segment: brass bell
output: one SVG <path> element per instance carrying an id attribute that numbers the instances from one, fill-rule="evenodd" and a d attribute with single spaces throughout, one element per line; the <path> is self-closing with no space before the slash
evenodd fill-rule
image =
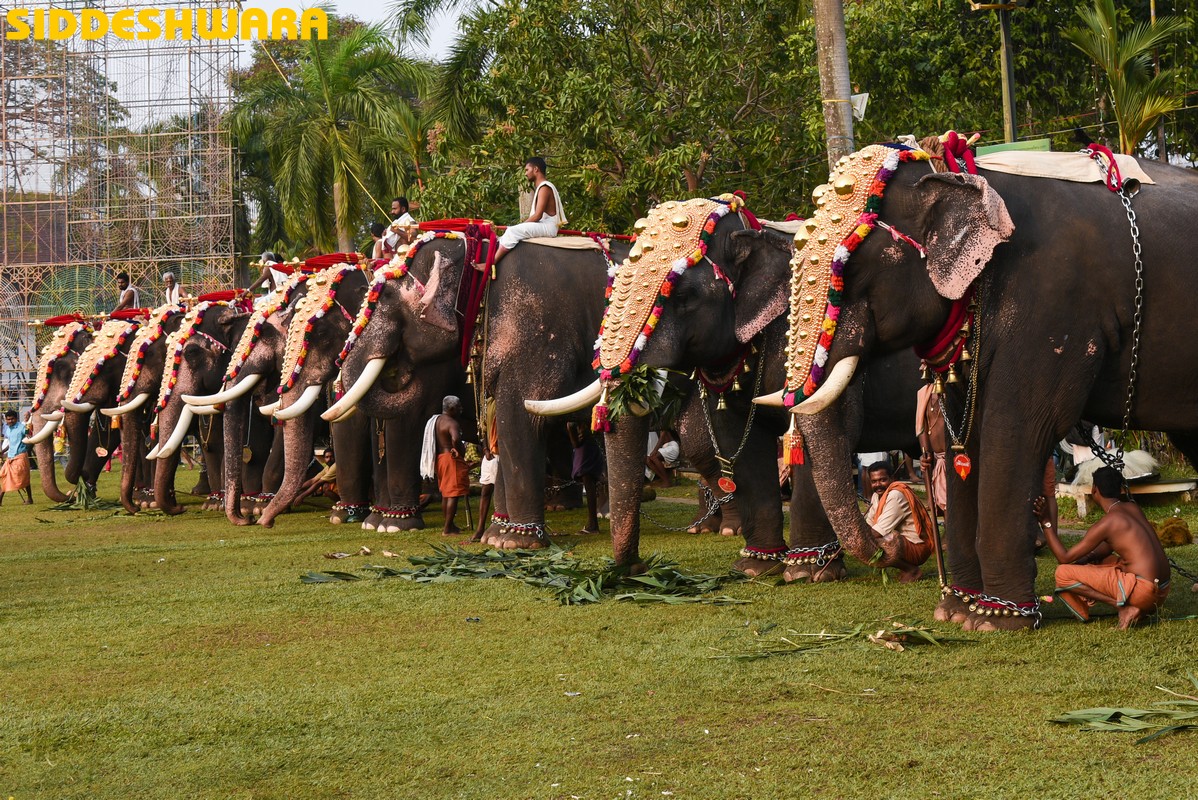
<path id="1" fill-rule="evenodd" d="M 931 377 L 930 370 L 925 362 L 921 362 L 921 380 L 925 382 L 929 381 Z"/>
<path id="2" fill-rule="evenodd" d="M 933 383 L 933 391 L 938 394 L 944 394 L 945 388 L 943 378 L 941 374 L 937 373 L 935 376 Z"/>
<path id="3" fill-rule="evenodd" d="M 473 362 L 467 365 L 465 379 L 466 384 L 473 384 Z"/>
<path id="4" fill-rule="evenodd" d="M 737 377 L 734 382 L 732 387 L 732 391 L 739 392 L 742 390 L 741 382 L 739 377 Z"/>
<path id="5" fill-rule="evenodd" d="M 967 348 L 963 348 L 959 360 L 963 362 L 967 362 L 972 360 L 972 357 Z"/>
<path id="6" fill-rule="evenodd" d="M 727 407 L 724 395 L 720 393 L 718 400 L 716 410 L 719 411 L 726 411 Z"/>
<path id="7" fill-rule="evenodd" d="M 950 384 L 954 384 L 960 382 L 956 374 L 955 370 L 950 367 L 947 371 L 947 376 L 946 383 Z"/>
<path id="8" fill-rule="evenodd" d="M 969 319 L 966 319 L 963 323 L 960 329 L 961 334 L 968 337 L 971 331 L 971 327 Z"/>
<path id="9" fill-rule="evenodd" d="M 749 374 L 752 370 L 750 365 L 747 360 L 742 364 L 742 368 L 741 372 L 744 374 Z"/>

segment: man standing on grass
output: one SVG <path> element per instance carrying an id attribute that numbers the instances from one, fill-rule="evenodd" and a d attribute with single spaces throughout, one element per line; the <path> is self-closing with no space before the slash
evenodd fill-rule
<path id="1" fill-rule="evenodd" d="M 4 441 L 0 445 L 0 457 L 4 458 L 4 462 L 0 469 L 0 504 L 5 493 L 16 491 L 20 497 L 22 489 L 27 494 L 27 498 L 21 501 L 25 504 L 32 504 L 32 495 L 30 483 L 30 469 L 28 457 L 29 447 L 24 441 L 27 434 L 26 424 L 18 422 L 18 414 L 12 409 L 5 411 L 2 432 Z"/>
<path id="2" fill-rule="evenodd" d="M 448 536 L 460 533 L 455 518 L 459 498 L 469 496 L 469 463 L 464 460 L 465 445 L 459 421 L 462 411 L 461 400 L 455 396 L 446 396 L 443 401 L 443 413 L 430 418 L 426 424 L 421 461 L 421 473 L 424 478 L 436 478 L 442 495 L 444 520 L 443 535 Z"/>
<path id="3" fill-rule="evenodd" d="M 1104 513 L 1104 518 L 1088 529 L 1079 542 L 1067 550 L 1062 544 L 1052 523 L 1044 496 L 1037 498 L 1033 506 L 1050 548 L 1059 563 L 1055 573 L 1056 591 L 1066 606 L 1083 622 L 1089 620 L 1089 609 L 1096 602 L 1103 602 L 1118 608 L 1118 629 L 1126 629 L 1136 624 L 1144 614 L 1157 610 L 1168 595 L 1171 574 L 1168 559 L 1153 528 L 1134 501 L 1121 499 L 1122 475 L 1113 467 L 1102 467 L 1094 472 L 1091 496 Z"/>
<path id="4" fill-rule="evenodd" d="M 868 467 L 867 472 L 871 496 L 867 519 L 872 528 L 885 540 L 892 541 L 897 537 L 902 544 L 899 558 L 894 564 L 900 571 L 899 582 L 911 582 L 922 578 L 921 567 L 933 552 L 932 534 L 932 522 L 925 505 L 917 500 L 909 487 L 901 481 L 893 481 L 889 461 L 878 461 Z"/>

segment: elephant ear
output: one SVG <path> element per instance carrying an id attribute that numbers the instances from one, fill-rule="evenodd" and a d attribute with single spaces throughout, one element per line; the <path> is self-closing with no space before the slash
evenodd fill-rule
<path id="1" fill-rule="evenodd" d="M 934 173 L 921 178 L 918 183 L 925 212 L 924 239 L 927 254 L 927 267 L 932 283 L 941 296 L 954 300 L 960 299 L 990 260 L 995 248 L 1010 238 L 1014 231 L 1014 226 L 1003 200 L 984 178 L 976 175 L 953 173 Z"/>
<path id="2" fill-rule="evenodd" d="M 434 253 L 434 263 L 433 267 L 418 303 L 419 316 L 422 321 L 452 333 L 457 331 L 457 324 L 455 312 L 457 297 L 457 284 L 454 280 L 455 266 L 454 262 L 437 249 Z"/>
<path id="3" fill-rule="evenodd" d="M 730 248 L 736 296 L 734 303 L 736 339 L 743 343 L 748 342 L 788 308 L 791 251 L 782 237 L 765 231 L 746 231 L 736 231 L 731 236 Z"/>

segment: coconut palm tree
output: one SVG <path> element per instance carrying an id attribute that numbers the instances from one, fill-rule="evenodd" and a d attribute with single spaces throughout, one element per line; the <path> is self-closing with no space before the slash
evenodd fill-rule
<path id="1" fill-rule="evenodd" d="M 1154 23 L 1137 23 L 1121 32 L 1113 0 L 1095 0 L 1093 8 L 1082 8 L 1078 10 L 1084 26 L 1063 30 L 1063 36 L 1093 60 L 1106 73 L 1109 91 L 1120 133 L 1120 150 L 1126 154 L 1134 154 L 1139 144 L 1161 116 L 1182 107 L 1185 98 L 1175 90 L 1176 70 L 1168 69 L 1153 75 L 1153 53 L 1187 28 L 1185 20 L 1178 17 L 1158 17 Z"/>
<path id="2" fill-rule="evenodd" d="M 816 0 L 813 4 L 821 94 L 823 101 L 827 155 L 830 169 L 843 156 L 854 151 L 853 120 L 849 101 L 851 89 L 843 4 L 842 0 Z"/>
<path id="3" fill-rule="evenodd" d="M 296 241 L 309 241 L 322 250 L 353 251 L 353 236 L 379 197 L 407 187 L 411 173 L 418 172 L 426 129 L 412 100 L 428 79 L 428 65 L 400 56 L 380 26 L 353 26 L 335 39 L 296 42 L 296 58 L 272 75 L 256 81 L 242 94 L 233 113 L 233 130 L 242 141 L 259 136 L 270 156 L 272 169 L 288 235 Z"/>

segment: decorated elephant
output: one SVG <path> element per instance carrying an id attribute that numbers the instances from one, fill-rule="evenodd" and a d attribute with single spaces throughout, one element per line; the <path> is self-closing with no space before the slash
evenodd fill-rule
<path id="1" fill-rule="evenodd" d="M 127 513 L 133 514 L 152 503 L 154 462 L 146 459 L 151 433 L 152 414 L 161 384 L 166 357 L 166 346 L 169 336 L 178 330 L 186 315 L 185 309 L 176 305 L 166 305 L 151 311 L 148 318 L 134 334 L 122 372 L 115 385 L 107 387 L 104 396 L 111 400 L 100 404 L 100 413 L 111 418 L 119 418 L 122 461 L 120 500 Z M 107 381 L 102 372 L 92 384 L 95 391 L 97 381 Z M 143 492 L 142 498 L 134 497 L 138 489 Z"/>
<path id="2" fill-rule="evenodd" d="M 162 511 L 172 515 L 182 513 L 183 507 L 177 502 L 174 485 L 179 459 L 179 449 L 188 433 L 196 433 L 211 485 L 223 486 L 223 437 L 221 416 L 212 405 L 194 409 L 183 402 L 182 395 L 215 393 L 226 370 L 233 345 L 239 339 L 250 316 L 248 312 L 224 299 L 210 300 L 202 296 L 197 304 L 190 309 L 177 330 L 167 338 L 165 366 L 155 408 L 158 445 L 146 456 L 156 460 L 154 485 L 156 501 Z M 223 508 L 223 492 L 212 492 L 204 507 L 216 509 Z M 228 292 L 215 295 L 223 298 Z"/>
<path id="3" fill-rule="evenodd" d="M 94 492 L 99 472 L 110 459 L 120 440 L 119 423 L 99 413 L 99 408 L 112 405 L 115 400 L 131 344 L 143 321 L 139 314 L 119 318 L 112 318 L 104 322 L 78 360 L 62 404 L 65 411 L 63 426 L 66 431 L 70 452 L 64 473 L 69 482 L 75 483 L 81 480 L 89 492 Z"/>
<path id="4" fill-rule="evenodd" d="M 935 616 L 977 630 L 1028 628 L 1037 625 L 1032 500 L 1042 493 L 1042 475 L 1052 446 L 1082 417 L 1107 426 L 1165 431 L 1192 464 L 1198 459 L 1198 436 L 1192 399 L 1197 337 L 1186 336 L 1189 298 L 1198 272 L 1180 238 L 1198 210 L 1198 174 L 1169 166 L 1080 154 L 1042 154 L 1028 159 L 1024 168 L 1038 175 L 1081 174 L 1083 183 L 983 169 L 977 175 L 933 171 L 923 150 L 873 145 L 840 161 L 828 184 L 817 190 L 818 210 L 798 240 L 794 259 L 786 386 L 778 399 L 796 411 L 823 504 L 844 547 L 861 559 L 885 566 L 897 555 L 862 519 L 847 468 L 850 445 L 840 421 L 852 404 L 841 395 L 855 370 L 878 355 L 914 347 L 936 374 L 951 442 L 947 522 L 951 586 L 946 586 Z M 1136 183 L 1124 183 L 1119 172 L 1136 175 Z"/>
<path id="5" fill-rule="evenodd" d="M 567 394 L 587 384 L 593 337 L 602 313 L 602 295 L 608 259 L 600 249 L 567 250 L 526 242 L 506 256 L 488 281 L 489 270 L 481 272 L 473 268 L 489 231 L 470 228 L 465 231 L 429 231 L 417 240 L 404 262 L 378 274 L 346 347 L 342 372 L 346 393 L 326 414 L 335 419 L 356 405 L 369 414 L 382 417 L 403 416 L 417 433 L 428 417 L 440 411 L 443 394 L 464 392 L 463 367 L 475 348 L 481 359 L 475 373 L 475 392 L 493 407 L 499 445 L 500 478 L 495 490 L 495 517 L 485 541 L 505 548 L 545 546 L 544 489 L 548 426 L 523 409 L 525 397 L 543 399 Z M 475 327 L 484 288 L 486 305 L 479 327 Z M 622 256 L 627 249 L 618 242 L 612 246 Z"/>
<path id="6" fill-rule="evenodd" d="M 33 445 L 43 494 L 52 501 L 64 502 L 68 496 L 57 487 L 53 442 L 53 437 L 65 416 L 62 404 L 66 397 L 78 360 L 92 341 L 95 330 L 85 321 L 73 315 L 46 321 L 56 329 L 49 342 L 41 351 L 35 379 L 35 395 L 32 407 L 31 432 L 26 441 Z"/>

